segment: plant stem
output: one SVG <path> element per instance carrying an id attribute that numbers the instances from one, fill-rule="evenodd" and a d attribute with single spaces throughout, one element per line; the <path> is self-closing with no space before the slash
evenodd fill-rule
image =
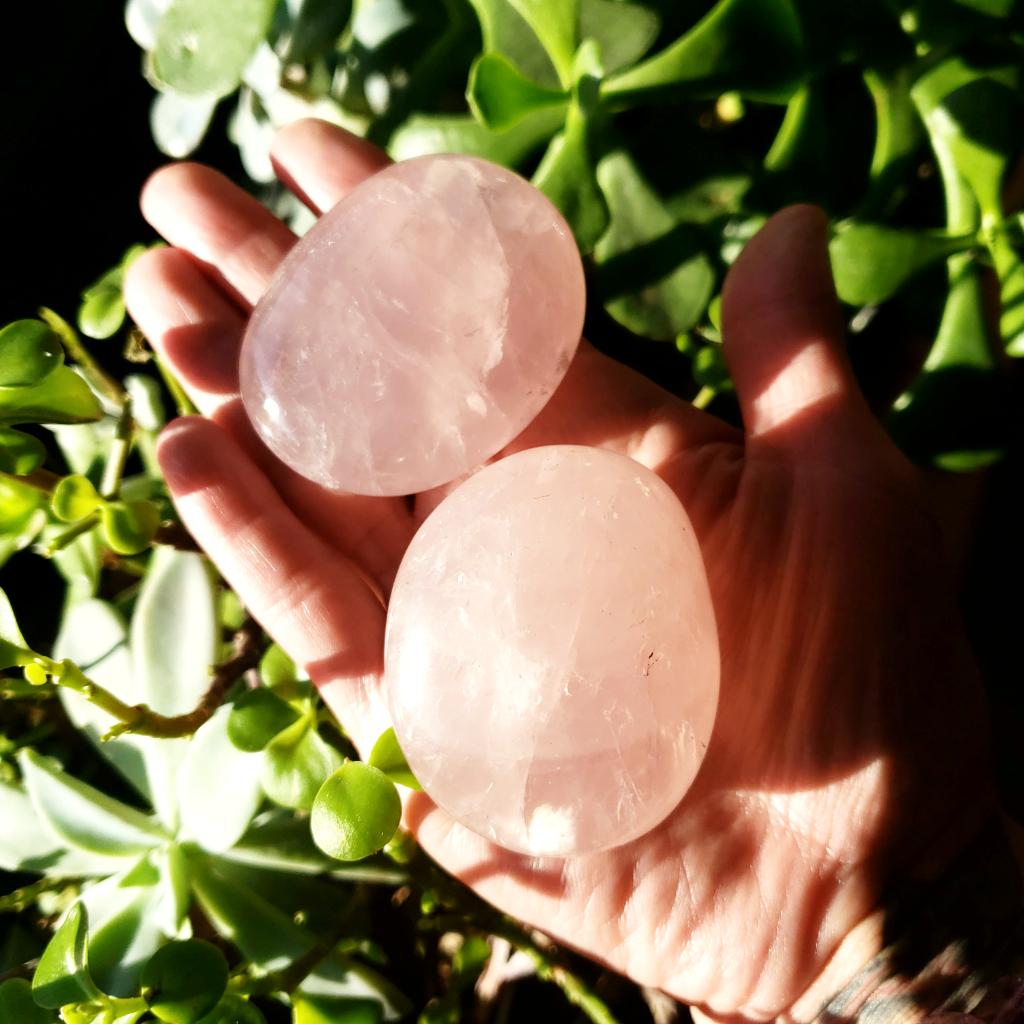
<path id="1" fill-rule="evenodd" d="M 135 428 L 130 397 L 126 396 L 118 420 L 112 445 L 108 454 L 100 487 L 100 495 L 106 499 L 117 498 L 125 467 L 130 450 Z"/>
<path id="2" fill-rule="evenodd" d="M 117 721 L 102 738 L 108 740 L 127 733 L 164 738 L 178 738 L 192 735 L 214 714 L 230 686 L 244 673 L 257 665 L 267 645 L 259 626 L 251 619 L 246 621 L 234 636 L 232 657 L 215 667 L 210 685 L 196 707 L 184 714 L 173 716 L 162 715 L 145 705 L 129 705 L 84 674 L 78 666 L 68 660 L 58 662 L 41 656 L 37 660 L 53 677 L 56 684 L 79 694 L 96 707 L 113 717 Z"/>
<path id="3" fill-rule="evenodd" d="M 72 525 L 66 530 L 55 537 L 39 550 L 44 557 L 49 558 L 67 546 L 80 536 L 92 530 L 99 522 L 99 512 L 94 512 Z"/>
<path id="4" fill-rule="evenodd" d="M 693 399 L 691 403 L 693 407 L 702 410 L 707 408 L 716 396 L 717 392 L 712 387 L 704 386 L 699 391 Z"/>
<path id="5" fill-rule="evenodd" d="M 126 394 L 117 380 L 107 373 L 89 352 L 72 326 L 51 309 L 42 306 L 37 313 L 60 338 L 68 354 L 81 368 L 91 385 L 119 409 L 126 399 Z"/>
<path id="6" fill-rule="evenodd" d="M 0 470 L 0 479 L 27 486 L 39 491 L 47 495 L 51 494 L 59 481 L 61 480 L 61 476 L 44 468 L 39 468 L 30 473 L 20 477 Z"/>
<path id="7" fill-rule="evenodd" d="M 153 538 L 154 543 L 185 551 L 200 551 L 196 542 L 180 523 L 169 521 L 161 524 Z"/>
<path id="8" fill-rule="evenodd" d="M 42 878 L 26 886 L 20 888 L 0 897 L 0 913 L 17 912 L 23 910 L 33 903 L 40 896 L 48 892 L 60 891 L 70 884 L 67 879 Z"/>
<path id="9" fill-rule="evenodd" d="M 154 354 L 154 361 L 163 380 L 175 403 L 177 411 L 180 416 L 188 416 L 197 414 L 198 410 L 189 397 L 176 377 L 159 355 Z"/>

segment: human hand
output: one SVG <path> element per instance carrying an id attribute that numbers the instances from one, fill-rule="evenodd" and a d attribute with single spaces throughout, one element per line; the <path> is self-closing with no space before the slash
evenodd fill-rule
<path id="1" fill-rule="evenodd" d="M 786 1014 L 878 901 L 883 882 L 939 868 L 971 837 L 991 808 L 985 711 L 921 481 L 871 416 L 844 356 L 840 318 L 828 266 L 825 218 L 813 208 L 793 207 L 771 219 L 730 272 L 724 296 L 724 343 L 746 426 L 743 434 L 583 344 L 563 383 L 534 423 L 501 454 L 555 442 L 594 445 L 624 453 L 661 474 L 686 506 L 704 553 L 719 630 L 722 672 L 718 719 L 702 771 L 677 810 L 652 833 L 618 849 L 563 861 L 536 861 L 504 851 L 458 825 L 420 794 L 406 801 L 405 821 L 431 856 L 494 904 L 636 979 L 720 1016 L 763 1019 Z M 364 751 L 387 724 L 380 697 L 386 594 L 414 529 L 451 487 L 403 499 L 331 494 L 283 466 L 255 438 L 238 397 L 237 355 L 246 317 L 295 238 L 257 202 L 211 169 L 180 163 L 157 172 L 142 194 L 145 217 L 174 247 L 151 252 L 132 266 L 125 291 L 132 316 L 185 385 L 204 417 L 178 420 L 163 433 L 159 456 L 181 518 L 258 620 L 309 672 L 333 710 Z M 280 132 L 273 150 L 280 178 L 316 211 L 328 208 L 387 161 L 378 150 L 322 122 L 300 122 Z"/>

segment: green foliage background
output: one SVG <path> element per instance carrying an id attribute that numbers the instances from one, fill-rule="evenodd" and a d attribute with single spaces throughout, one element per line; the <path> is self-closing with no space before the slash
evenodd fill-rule
<path id="1" fill-rule="evenodd" d="M 1019 359 L 1024 353 L 1024 179 L 1020 171 L 1024 5 L 1014 0 L 718 0 L 129 0 L 124 18 L 155 91 L 149 128 L 162 151 L 180 158 L 225 129 L 253 190 L 301 232 L 310 215 L 274 181 L 267 149 L 276 126 L 317 115 L 377 141 L 397 159 L 450 149 L 485 156 L 527 174 L 566 214 L 586 260 L 589 338 L 699 404 L 736 419 L 720 343 L 720 290 L 727 267 L 768 215 L 791 201 L 819 202 L 832 219 L 832 259 L 848 318 L 851 354 L 870 398 L 900 444 L 920 463 L 967 474 L 1019 456 Z M 259 630 L 178 526 L 153 457 L 154 438 L 170 413 L 189 407 L 180 388 L 124 320 L 123 270 L 144 248 L 136 245 L 84 290 L 78 310 L 26 310 L 0 333 L 0 562 L 20 599 L 0 606 L 0 879 L 0 1023 L 65 1021 L 331 1024 L 404 1018 L 433 1022 L 538 1012 L 597 1021 L 652 1019 L 655 997 L 582 963 L 473 899 L 397 833 L 397 785 L 414 785 L 392 734 L 362 764 L 301 673 Z M 1007 686 L 991 652 L 1000 650 L 988 606 L 974 632 L 1008 736 L 1021 713 L 1020 689 Z M 999 750 L 1008 805 L 1021 808 L 1018 757 L 1005 742 Z M 30 595 L 61 581 L 59 630 Z M 995 549 L 1015 532 L 1016 505 L 1000 502 Z M 498 983 L 490 1005 L 473 988 L 484 967 Z"/>

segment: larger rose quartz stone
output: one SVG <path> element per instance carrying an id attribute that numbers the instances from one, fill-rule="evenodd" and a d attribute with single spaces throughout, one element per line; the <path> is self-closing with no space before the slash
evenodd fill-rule
<path id="1" fill-rule="evenodd" d="M 462 824 L 507 848 L 529 854 L 566 856 L 624 844 L 656 827 L 678 804 L 698 772 L 712 729 L 718 699 L 719 661 L 716 627 L 702 557 L 686 513 L 671 489 L 653 473 L 625 456 L 585 447 L 559 446 L 527 450 L 491 465 L 462 484 L 436 508 L 413 539 L 399 570 L 387 616 L 386 686 L 394 727 L 411 767 L 428 794 Z"/>
<path id="2" fill-rule="evenodd" d="M 576 245 L 561 215 L 539 191 L 514 173 L 476 158 L 441 154 L 398 163 L 368 179 L 320 219 L 287 257 L 251 318 L 240 356 L 241 391 L 248 415 L 268 447 L 295 470 L 329 488 L 372 495 L 411 494 L 454 480 L 494 455 L 534 418 L 563 378 L 581 335 L 585 302 L 583 273 Z"/>

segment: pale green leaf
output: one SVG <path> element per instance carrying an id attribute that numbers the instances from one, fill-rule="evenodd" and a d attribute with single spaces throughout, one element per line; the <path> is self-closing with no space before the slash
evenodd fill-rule
<path id="1" fill-rule="evenodd" d="M 20 788 L 0 781 L 0 821 L 5 825 L 0 831 L 0 870 L 44 873 L 51 878 L 68 878 L 106 876 L 122 869 L 124 865 L 124 858 L 98 854 L 75 848 L 67 848 L 64 843 L 40 818 L 27 794 Z"/>
<path id="2" fill-rule="evenodd" d="M 205 0 L 173 0 L 156 28 L 152 62 L 154 74 L 164 84 L 182 94 L 224 96 L 238 87 L 247 64 L 268 32 L 275 4 L 273 0 L 219 0 L 215 4 Z"/>
<path id="3" fill-rule="evenodd" d="M 214 852 L 229 849 L 242 837 L 263 799 L 260 775 L 261 757 L 257 754 L 241 752 L 228 738 L 227 731 L 232 709 L 226 706 L 219 709 L 194 735 L 180 769 L 177 788 L 181 836 L 194 840 L 206 849 Z"/>
<path id="4" fill-rule="evenodd" d="M 142 968 L 155 951 L 167 941 L 168 937 L 161 928 L 159 874 L 149 862 L 140 866 L 146 870 L 132 870 L 101 881 L 83 891 L 81 902 L 88 910 L 90 925 L 89 961 L 90 969 L 98 985 L 110 994 L 123 997 L 137 994 Z"/>
<path id="5" fill-rule="evenodd" d="M 131 647 L 138 699 L 164 715 L 185 714 L 196 706 L 210 684 L 210 670 L 217 657 L 219 634 L 216 610 L 216 593 L 208 567 L 200 555 L 160 547 L 155 551 L 138 599 L 130 629 Z M 188 740 L 162 740 L 146 745 L 147 770 L 153 802 L 160 818 L 172 828 L 177 828 L 176 779 L 188 747 Z"/>
<path id="6" fill-rule="evenodd" d="M 219 97 L 211 94 L 187 95 L 168 90 L 156 94 L 150 109 L 150 128 L 154 140 L 161 151 L 174 159 L 182 159 L 191 154 L 201 143 L 211 123 Z"/>
<path id="7" fill-rule="evenodd" d="M 129 705 L 141 703 L 143 698 L 138 689 L 127 641 L 127 627 L 119 612 L 106 602 L 91 598 L 71 605 L 65 613 L 54 647 L 54 657 L 59 660 L 68 659 L 77 665 L 92 679 Z M 62 686 L 59 695 L 71 720 L 143 797 L 152 799 L 145 760 L 145 750 L 154 740 L 129 733 L 104 742 L 100 740 L 115 723 L 115 719 L 78 694 Z"/>
<path id="8" fill-rule="evenodd" d="M 127 856 L 147 851 L 166 839 L 166 835 L 153 818 L 87 785 L 65 771 L 57 762 L 26 749 L 19 752 L 19 760 L 28 794 L 39 816 L 51 830 L 67 843 L 84 850 L 109 856 Z"/>

